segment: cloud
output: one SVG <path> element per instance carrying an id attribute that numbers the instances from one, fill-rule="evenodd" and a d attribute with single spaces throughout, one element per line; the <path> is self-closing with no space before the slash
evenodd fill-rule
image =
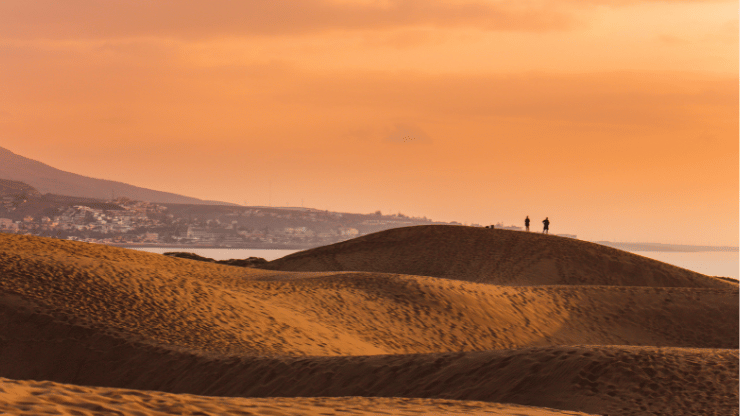
<path id="1" fill-rule="evenodd" d="M 22 0 L 7 0 L 0 3 L 0 36 L 6 38 L 45 38 L 60 39 L 152 36 L 182 38 L 199 38 L 254 35 L 287 35 L 336 30 L 346 31 L 421 26 L 447 27 L 468 26 L 497 31 L 514 31 L 537 32 L 568 29 L 574 23 L 568 15 L 546 8 L 515 7 L 507 3 L 472 1 L 451 3 L 437 0 L 390 0 L 382 4 L 340 3 L 323 0 L 295 0 L 289 1 L 255 0 L 246 1 L 226 0 L 199 1 L 191 0 L 140 2 L 113 0 L 104 2 L 89 0 L 71 0 L 67 1 L 41 0 L 30 3 Z"/>
<path id="2" fill-rule="evenodd" d="M 529 32 L 544 32 L 569 30 L 584 25 L 579 11 L 599 6 L 626 7 L 642 4 L 661 4 L 720 3 L 727 0 L 599 0 L 587 2 L 580 0 L 522 0 L 517 2 L 472 0 L 452 1 L 436 0 L 388 0 L 380 2 L 343 2 L 327 0 L 296 0 L 286 1 L 264 0 L 164 0 L 141 2 L 122 0 L 69 0 L 62 2 L 54 0 L 4 0 L 0 5 L 0 39 L 101 39 L 139 37 L 157 37 L 187 39 L 200 39 L 224 37 L 294 35 L 332 31 L 347 31 L 431 27 L 473 27 L 490 31 Z M 414 42 L 413 35 L 406 36 Z"/>
<path id="3" fill-rule="evenodd" d="M 387 142 L 412 145 L 415 144 L 431 142 L 431 139 L 427 133 L 419 127 L 411 123 L 398 123 L 391 127 L 383 140 Z"/>
<path id="4" fill-rule="evenodd" d="M 348 112 L 352 109 L 366 117 L 373 113 L 376 121 L 381 118 L 399 120 L 381 134 L 383 139 L 400 143 L 402 138 L 414 134 L 424 140 L 423 130 L 408 120 L 448 120 L 455 123 L 502 120 L 506 122 L 513 120 L 536 123 L 544 121 L 607 128 L 638 127 L 653 130 L 695 123 L 704 118 L 721 118 L 737 111 L 737 77 L 704 75 L 671 71 L 619 72 L 606 72 L 587 74 L 548 74 L 528 73 L 513 75 L 462 75 L 396 74 L 361 72 L 349 74 L 319 75 L 298 71 L 277 86 L 285 92 L 277 95 L 281 102 L 289 102 L 295 106 L 330 112 Z"/>

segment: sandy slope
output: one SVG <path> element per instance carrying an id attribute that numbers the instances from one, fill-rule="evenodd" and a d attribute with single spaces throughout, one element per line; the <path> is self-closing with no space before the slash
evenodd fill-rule
<path id="1" fill-rule="evenodd" d="M 506 404 L 433 399 L 350 397 L 332 398 L 326 397 L 250 399 L 243 398 L 198 396 L 186 394 L 170 394 L 157 391 L 147 391 L 78 386 L 51 382 L 19 381 L 0 378 L 0 412 L 8 412 L 20 416 L 35 416 L 43 414 L 51 414 L 77 416 L 92 414 L 117 414 L 122 416 L 199 415 L 355 415 L 410 415 L 431 414 L 485 416 L 589 416 L 585 413 Z"/>
<path id="2" fill-rule="evenodd" d="M 369 273 L 333 273 L 291 274 L 216 265 L 103 246 L 0 234 L 0 274 L 0 289 L 33 302 L 32 309 L 45 310 L 49 316 L 91 326 L 109 335 L 139 338 L 149 342 L 212 353 L 277 355 L 356 355 L 483 350 L 563 344 L 638 345 L 713 348 L 732 348 L 737 345 L 738 333 L 737 317 L 738 301 L 737 291 L 713 289 L 572 286 L 506 287 L 416 276 Z M 0 304 L 13 301 L 6 297 Z"/>
<path id="3" fill-rule="evenodd" d="M 449 399 L 512 403 L 594 413 L 629 414 L 705 414 L 737 414 L 738 362 L 738 286 L 719 285 L 715 288 L 595 286 L 499 286 L 430 277 L 373 273 L 302 273 L 236 268 L 116 248 L 0 233 L 0 377 L 219 396 L 374 396 Z M 188 403 L 189 397 L 152 399 Z M 87 400 L 60 392 L 68 401 Z"/>
<path id="4" fill-rule="evenodd" d="M 429 398 L 508 403 L 602 414 L 619 415 L 665 414 L 672 415 L 737 415 L 738 392 L 738 350 L 635 347 L 570 346 L 473 352 L 399 355 L 309 357 L 205 357 L 148 346 L 132 344 L 111 345 L 112 341 L 99 338 L 87 339 L 78 330 L 76 339 L 67 339 L 57 343 L 58 353 L 40 345 L 41 340 L 26 344 L 26 348 L 37 348 L 36 359 L 43 352 L 54 355 L 37 364 L 29 359 L 33 354 L 13 357 L 35 364 L 36 377 L 19 377 L 10 369 L 1 369 L 8 377 L 20 379 L 50 379 L 74 384 L 120 387 L 214 396 L 241 397 L 340 397 L 351 396 Z"/>
<path id="5" fill-rule="evenodd" d="M 400 228 L 375 233 L 332 245 L 301 251 L 259 267 L 266 269 L 289 271 L 365 271 L 429 276 L 502 285 L 606 285 L 672 287 L 737 288 L 737 284 L 710 277 L 634 254 L 588 242 L 538 233 L 443 225 L 432 225 Z"/>

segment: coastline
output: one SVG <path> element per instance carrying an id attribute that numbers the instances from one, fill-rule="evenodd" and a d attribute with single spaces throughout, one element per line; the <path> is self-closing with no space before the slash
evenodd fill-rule
<path id="1" fill-rule="evenodd" d="M 263 244 L 224 245 L 202 244 L 183 244 L 151 243 L 99 243 L 110 246 L 125 248 L 167 248 L 190 249 L 238 249 L 268 250 L 273 249 L 296 250 L 304 250 L 334 244 L 337 242 L 327 244 Z M 633 252 L 667 252 L 686 253 L 709 252 L 740 252 L 740 247 L 722 246 L 706 246 L 676 245 L 656 243 L 629 243 L 598 241 L 593 241 L 593 243 L 626 251 Z"/>
<path id="2" fill-rule="evenodd" d="M 635 252 L 643 251 L 666 252 L 683 252 L 687 253 L 692 252 L 740 252 L 740 247 L 724 246 L 705 246 L 683 245 L 679 245 L 656 243 L 627 243 L 619 242 L 597 241 L 593 241 L 594 243 L 626 251 Z"/>
<path id="3" fill-rule="evenodd" d="M 195 249 L 212 249 L 235 250 L 304 250 L 317 247 L 313 245 L 285 245 L 281 244 L 263 245 L 218 246 L 210 245 L 176 244 L 169 245 L 160 243 L 154 244 L 150 244 L 144 243 L 140 244 L 134 243 L 129 243 L 125 244 L 103 244 L 109 246 L 123 248 L 129 248 L 133 249 L 140 248 Z"/>

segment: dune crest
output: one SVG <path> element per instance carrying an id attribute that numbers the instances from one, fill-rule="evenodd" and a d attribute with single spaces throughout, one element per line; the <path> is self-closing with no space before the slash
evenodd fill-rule
<path id="1" fill-rule="evenodd" d="M 258 267 L 265 269 L 288 271 L 360 271 L 419 275 L 501 285 L 590 285 L 715 288 L 738 289 L 738 283 L 707 276 L 634 254 L 589 242 L 537 233 L 447 225 L 431 225 L 399 228 L 378 232 L 343 242 L 298 252 Z"/>

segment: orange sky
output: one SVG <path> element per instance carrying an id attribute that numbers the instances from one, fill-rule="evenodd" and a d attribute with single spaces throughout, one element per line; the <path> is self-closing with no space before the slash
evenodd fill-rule
<path id="1" fill-rule="evenodd" d="M 520 224 L 526 214 L 537 223 L 549 215 L 552 233 L 573 233 L 584 239 L 738 245 L 738 1 L 545 0 L 495 1 L 454 0 L 128 1 L 3 1 L 0 5 L 0 146 L 67 171 L 202 198 L 257 205 L 296 206 L 364 213 L 379 211 L 471 223 Z"/>

